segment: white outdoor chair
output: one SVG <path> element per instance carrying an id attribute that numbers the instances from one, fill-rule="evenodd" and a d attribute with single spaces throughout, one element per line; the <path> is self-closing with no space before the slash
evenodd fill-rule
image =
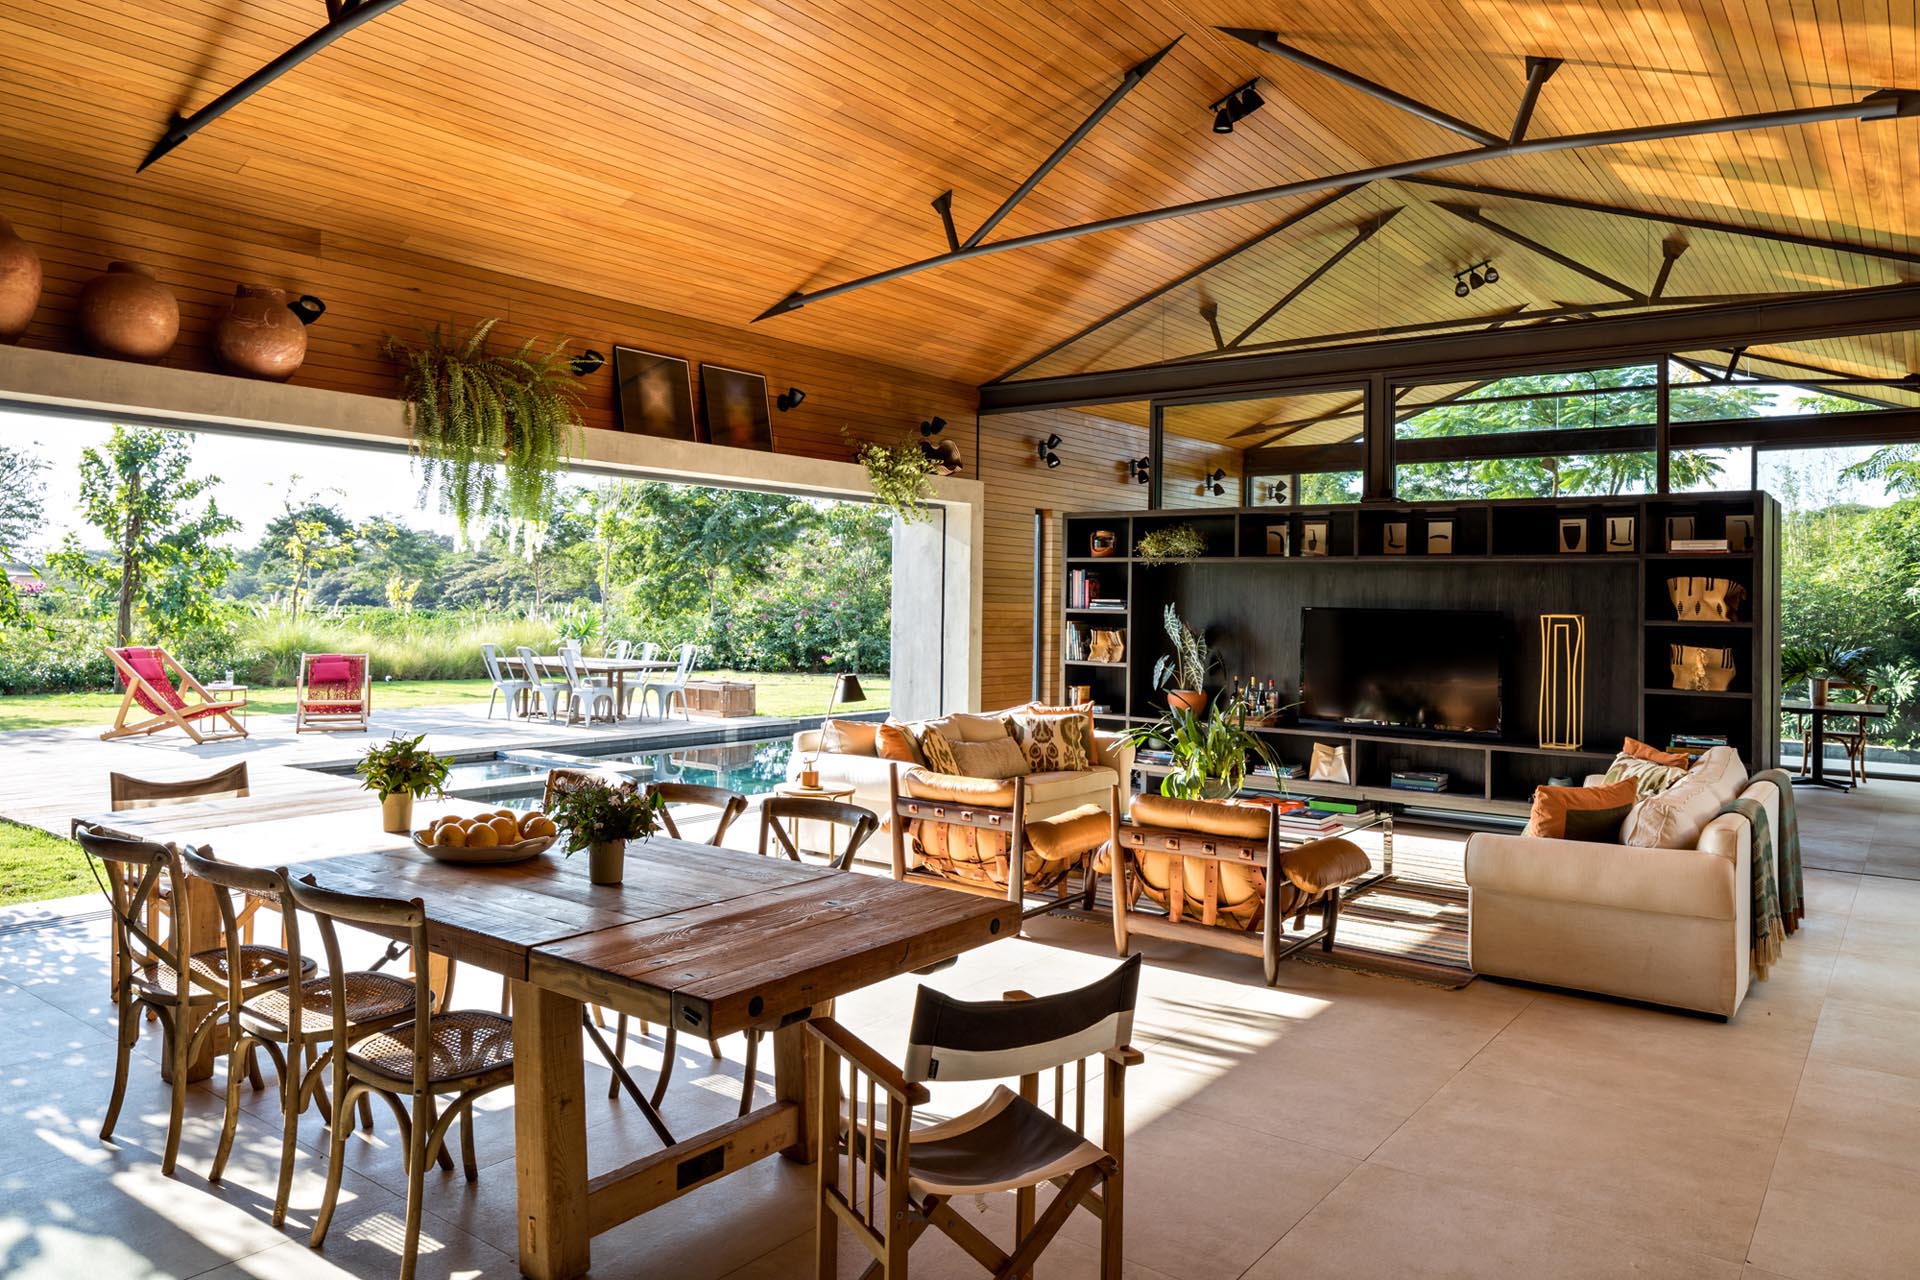
<path id="1" fill-rule="evenodd" d="M 656 642 L 646 642 L 639 645 L 637 650 L 630 649 L 627 656 L 641 663 L 649 663 L 657 660 L 661 646 Z M 631 715 L 632 704 L 635 697 L 642 692 L 642 683 L 647 672 L 641 671 L 639 679 L 631 680 L 625 684 L 622 716 Z M 644 701 L 641 710 L 644 712 Z"/>
<path id="2" fill-rule="evenodd" d="M 611 681 L 591 678 L 580 670 L 580 656 L 576 649 L 563 648 L 561 654 L 571 706 L 569 719 L 580 714 L 584 705 L 586 721 L 590 723 L 596 717 L 609 721 L 617 720 L 620 708 Z M 597 709 L 602 706 L 606 707 L 604 715 L 600 715 Z"/>
<path id="3" fill-rule="evenodd" d="M 628 640 L 618 640 L 613 642 L 608 646 L 606 656 L 616 660 L 626 660 L 630 657 L 632 650 L 632 642 Z"/>
<path id="4" fill-rule="evenodd" d="M 508 703 L 510 719 L 517 709 L 522 709 L 533 689 L 532 681 L 524 678 L 514 679 L 510 673 L 510 660 L 502 658 L 499 646 L 492 644 L 482 644 L 484 666 L 493 688 L 489 703 L 488 719 L 492 717 L 495 705 L 503 693 Z"/>
<path id="5" fill-rule="evenodd" d="M 570 685 L 563 675 L 557 678 L 546 670 L 530 646 L 519 646 L 517 651 L 530 685 L 531 694 L 542 711 L 552 720 L 559 720 L 565 707 Z"/>
<path id="6" fill-rule="evenodd" d="M 673 696 L 678 695 L 683 711 L 683 717 L 690 720 L 686 690 L 687 682 L 697 654 L 697 647 L 690 642 L 679 646 L 676 669 L 672 676 L 649 681 L 645 685 L 642 692 L 642 708 L 644 712 L 648 692 L 657 696 L 661 719 L 667 718 Z"/>

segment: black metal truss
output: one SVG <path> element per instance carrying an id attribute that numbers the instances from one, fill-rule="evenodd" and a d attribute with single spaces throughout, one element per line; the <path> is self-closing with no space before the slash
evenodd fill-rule
<path id="1" fill-rule="evenodd" d="M 1281 41 L 1277 32 L 1217 26 L 1216 30 L 1263 51 L 1278 56 L 1422 119 L 1485 145 L 1499 144 L 1504 140 L 1491 132 Z"/>
<path id="2" fill-rule="evenodd" d="M 1449 201 L 1435 201 L 1434 206 L 1457 218 L 1490 231 L 1504 239 L 1621 294 L 1631 300 L 1644 302 L 1647 296 L 1640 291 L 1573 257 L 1511 228 L 1483 214 L 1478 207 Z"/>
<path id="3" fill-rule="evenodd" d="M 261 68 L 190 115 L 173 114 L 165 131 L 136 168 L 142 172 L 229 111 L 356 28 L 399 6 L 405 0 L 327 0 L 328 21 L 321 27 Z"/>
<path id="4" fill-rule="evenodd" d="M 1349 239 L 1224 345 L 1222 349 L 1231 351 L 1241 349 L 1249 337 L 1389 223 L 1403 210 L 1397 207 L 1379 213 L 1362 224 Z"/>

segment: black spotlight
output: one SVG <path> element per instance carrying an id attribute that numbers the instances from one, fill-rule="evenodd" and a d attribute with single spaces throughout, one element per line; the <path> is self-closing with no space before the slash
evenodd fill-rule
<path id="1" fill-rule="evenodd" d="M 1476 290 L 1482 287 L 1488 282 L 1484 276 L 1477 269 L 1469 271 L 1468 278 L 1468 282 L 1471 289 Z"/>
<path id="2" fill-rule="evenodd" d="M 1223 482 L 1227 475 L 1225 468 L 1218 468 L 1204 477 L 1202 484 L 1202 491 L 1217 496 L 1224 496 L 1225 490 Z"/>
<path id="3" fill-rule="evenodd" d="M 1212 131 L 1217 134 L 1231 134 L 1234 129 L 1234 120 L 1232 114 L 1225 108 L 1221 108 L 1215 115 Z"/>
<path id="4" fill-rule="evenodd" d="M 1253 113 L 1265 105 L 1264 100 L 1258 93 L 1255 87 L 1257 81 L 1249 83 L 1238 99 L 1237 110 L 1238 116 L 1242 118 Z"/>
<path id="5" fill-rule="evenodd" d="M 1143 456 L 1129 461 L 1129 473 L 1137 484 L 1145 485 L 1149 483 L 1151 476 L 1151 462 L 1149 456 Z"/>
<path id="6" fill-rule="evenodd" d="M 1232 134 L 1236 122 L 1264 106 L 1264 99 L 1257 93 L 1257 78 L 1230 91 L 1223 97 L 1209 105 L 1215 113 L 1212 129 L 1215 134 Z"/>
<path id="7" fill-rule="evenodd" d="M 1045 465 L 1049 469 L 1054 469 L 1061 465 L 1061 460 L 1056 452 L 1062 442 L 1062 438 L 1056 433 L 1050 433 L 1049 437 L 1037 444 L 1037 456 Z"/>
<path id="8" fill-rule="evenodd" d="M 1470 290 L 1468 284 L 1462 279 L 1456 276 L 1456 283 L 1454 291 L 1455 296 L 1461 298 L 1466 298 L 1469 294 Z"/>
<path id="9" fill-rule="evenodd" d="M 797 407 L 805 401 L 807 395 L 801 388 L 791 387 L 776 398 L 776 406 L 782 412 L 787 412 Z"/>
<path id="10" fill-rule="evenodd" d="M 1500 277 L 1496 268 L 1490 262 L 1485 265 L 1483 276 L 1486 285 L 1498 284 Z"/>
<path id="11" fill-rule="evenodd" d="M 947 428 L 947 422 L 943 417 L 935 416 L 928 420 L 924 421 L 918 426 L 922 437 L 931 437 L 939 434 Z"/>
<path id="12" fill-rule="evenodd" d="M 606 361 L 605 355 L 597 350 L 590 349 L 571 359 L 570 366 L 574 377 L 587 377 L 605 365 Z"/>

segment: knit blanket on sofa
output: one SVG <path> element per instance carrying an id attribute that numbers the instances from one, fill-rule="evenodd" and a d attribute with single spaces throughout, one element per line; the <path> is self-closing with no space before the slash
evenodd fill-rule
<path id="1" fill-rule="evenodd" d="M 1765 981 L 1772 965 L 1779 961 L 1786 936 L 1796 931 L 1804 916 L 1804 893 L 1800 847 L 1792 780 L 1785 770 L 1775 769 L 1753 775 L 1748 782 L 1773 782 L 1778 790 L 1779 831 L 1773 831 L 1764 805 L 1759 800 L 1741 796 L 1726 803 L 1719 812 L 1736 814 L 1749 820 L 1752 831 L 1752 970 L 1755 977 Z"/>

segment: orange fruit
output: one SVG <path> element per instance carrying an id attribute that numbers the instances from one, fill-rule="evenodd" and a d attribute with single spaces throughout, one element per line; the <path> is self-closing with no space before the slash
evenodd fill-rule
<path id="1" fill-rule="evenodd" d="M 456 822 L 451 822 L 441 826 L 436 830 L 434 842 L 438 846 L 459 848 L 468 846 L 469 840 L 467 830 Z"/>
<path id="2" fill-rule="evenodd" d="M 475 848 L 495 848 L 500 842 L 498 834 L 491 826 L 475 823 L 465 838 L 466 847 Z"/>
<path id="3" fill-rule="evenodd" d="M 512 810 L 503 808 L 494 811 L 487 817 L 494 818 L 504 818 L 517 821 L 518 815 Z"/>
<path id="4" fill-rule="evenodd" d="M 523 838 L 531 839 L 548 837 L 557 834 L 557 826 L 543 814 L 532 814 L 521 826 Z"/>
<path id="5" fill-rule="evenodd" d="M 517 822 L 511 817 L 503 817 L 495 816 L 486 824 L 495 834 L 499 843 L 503 845 L 517 843 L 521 837 Z"/>

